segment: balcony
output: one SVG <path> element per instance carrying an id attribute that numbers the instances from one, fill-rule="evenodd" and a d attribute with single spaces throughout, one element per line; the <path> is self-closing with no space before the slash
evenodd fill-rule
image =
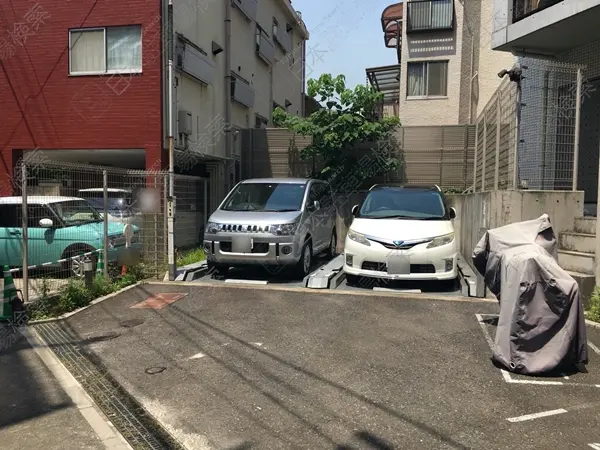
<path id="1" fill-rule="evenodd" d="M 412 0 L 407 2 L 407 23 L 406 34 L 441 31 L 452 31 L 454 28 L 454 0 Z"/>
<path id="2" fill-rule="evenodd" d="M 275 62 L 275 47 L 273 43 L 267 34 L 258 27 L 257 32 L 256 53 L 266 64 L 271 65 Z"/>
<path id="3" fill-rule="evenodd" d="M 255 94 L 253 88 L 244 80 L 232 74 L 231 83 L 231 91 L 232 99 L 241 104 L 251 109 L 254 105 L 254 100 Z"/>
<path id="4" fill-rule="evenodd" d="M 494 18 L 491 46 L 493 50 L 513 52 L 520 54 L 527 53 L 552 56 L 585 44 L 600 40 L 600 0 L 494 0 L 495 20 Z"/>
<path id="5" fill-rule="evenodd" d="M 175 64 L 176 68 L 199 81 L 207 85 L 213 84 L 216 70 L 216 66 L 209 56 L 187 39 L 181 35 L 177 35 L 176 50 L 176 59 Z"/>
<path id="6" fill-rule="evenodd" d="M 274 38 L 275 42 L 277 42 L 286 53 L 291 52 L 292 48 L 292 39 L 291 30 L 288 31 L 286 28 L 279 26 L 276 33 L 275 32 Z"/>
<path id="7" fill-rule="evenodd" d="M 257 14 L 257 8 L 258 0 L 231 0 L 232 5 L 240 11 L 245 17 L 248 21 L 252 22 L 256 20 Z"/>

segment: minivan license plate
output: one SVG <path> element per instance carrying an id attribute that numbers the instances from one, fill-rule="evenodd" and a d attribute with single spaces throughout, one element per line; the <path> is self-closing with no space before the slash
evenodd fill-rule
<path id="1" fill-rule="evenodd" d="M 393 275 L 406 275 L 410 274 L 410 264 L 409 257 L 404 255 L 396 255 L 388 257 L 387 265 L 387 270 L 388 274 Z"/>
<path id="2" fill-rule="evenodd" d="M 251 238 L 243 236 L 235 236 L 232 240 L 232 253 L 251 253 L 252 245 Z"/>

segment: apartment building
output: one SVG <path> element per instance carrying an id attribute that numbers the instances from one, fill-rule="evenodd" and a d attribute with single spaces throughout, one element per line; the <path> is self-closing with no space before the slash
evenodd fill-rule
<path id="1" fill-rule="evenodd" d="M 493 0 L 495 18 L 491 45 L 494 50 L 541 62 L 571 64 L 581 68 L 583 81 L 577 94 L 575 83 L 568 83 L 564 76 L 554 76 L 543 91 L 538 89 L 537 96 L 547 106 L 543 123 L 551 121 L 545 118 L 569 108 L 574 112 L 566 119 L 562 113 L 562 120 L 554 120 L 549 127 L 535 127 L 538 142 L 552 140 L 552 136 L 559 136 L 559 142 L 567 142 L 569 150 L 567 165 L 571 171 L 575 161 L 577 165 L 575 184 L 577 189 L 585 191 L 586 214 L 596 215 L 598 194 L 598 170 L 600 143 L 600 42 L 600 0 Z M 565 102 L 564 98 L 570 91 L 572 100 Z"/>
<path id="2" fill-rule="evenodd" d="M 457 0 L 409 0 L 402 3 L 393 4 L 384 9 L 381 20 L 386 47 L 396 49 L 397 65 L 367 69 L 367 76 L 371 84 L 385 93 L 384 109 L 397 111 L 404 125 L 445 125 L 473 123 L 478 114 L 483 110 L 499 83 L 498 72 L 505 68 L 510 69 L 515 61 L 515 56 L 506 53 L 493 51 L 490 44 L 493 18 L 493 8 L 491 2 L 483 0 L 468 2 Z M 398 106 L 392 106 L 395 98 Z"/>
<path id="3" fill-rule="evenodd" d="M 40 158 L 140 169 L 165 169 L 169 164 L 168 143 L 171 116 L 176 161 L 183 161 L 187 173 L 211 177 L 211 193 L 219 199 L 235 177 L 235 168 L 240 156 L 239 129 L 269 125 L 274 107 L 279 106 L 294 114 L 302 115 L 304 111 L 304 76 L 306 27 L 289 0 L 166 0 L 154 1 L 82 0 L 75 2 L 43 0 L 33 4 L 8 0 L 0 5 L 0 92 L 4 101 L 0 125 L 0 179 L 5 180 L 13 174 L 14 166 L 21 156 L 35 150 Z M 0 195 L 11 194 L 11 183 L 1 183 Z M 169 72 L 169 58 L 173 63 Z"/>

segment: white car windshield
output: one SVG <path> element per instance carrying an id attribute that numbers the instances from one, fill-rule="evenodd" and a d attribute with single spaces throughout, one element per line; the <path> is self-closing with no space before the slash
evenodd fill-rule
<path id="1" fill-rule="evenodd" d="M 226 202 L 222 209 L 228 211 L 254 211 L 271 212 L 300 211 L 306 187 L 306 183 L 243 183 L 238 186 Z"/>
<path id="2" fill-rule="evenodd" d="M 53 209 L 55 213 L 67 226 L 72 225 L 78 225 L 86 223 L 101 222 L 102 218 L 95 209 L 90 206 L 85 200 L 70 200 L 68 201 L 64 201 L 52 203 L 48 206 Z"/>
<path id="3" fill-rule="evenodd" d="M 379 219 L 388 218 L 420 220 L 442 220 L 447 219 L 447 213 L 442 196 L 438 191 L 422 189 L 392 188 L 383 188 L 374 190 L 369 193 L 360 208 L 358 217 Z"/>

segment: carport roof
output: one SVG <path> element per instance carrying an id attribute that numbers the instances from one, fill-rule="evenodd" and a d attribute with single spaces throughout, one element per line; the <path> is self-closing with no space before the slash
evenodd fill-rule
<path id="1" fill-rule="evenodd" d="M 378 91 L 384 93 L 384 104 L 399 103 L 400 87 L 400 64 L 394 64 L 396 65 L 383 66 L 365 69 L 369 83 Z"/>

